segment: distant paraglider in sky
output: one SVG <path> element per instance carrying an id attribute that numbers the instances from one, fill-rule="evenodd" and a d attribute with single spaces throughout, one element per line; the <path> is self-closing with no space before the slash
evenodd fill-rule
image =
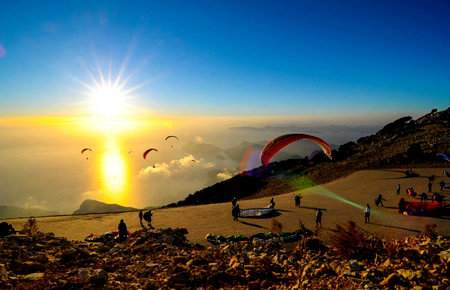
<path id="1" fill-rule="evenodd" d="M 180 139 L 176 136 L 172 135 L 169 136 L 168 135 L 165 139 L 166 141 L 170 138 L 176 138 L 178 140 Z"/>
<path id="2" fill-rule="evenodd" d="M 81 154 L 83 154 L 87 151 L 91 151 L 92 153 L 92 149 L 88 148 L 85 148 L 81 150 Z M 90 158 L 86 157 L 86 161 L 87 160 Z"/>
<path id="3" fill-rule="evenodd" d="M 446 155 L 442 153 L 439 153 L 435 156 L 440 157 L 444 159 L 448 162 L 450 162 L 450 158 Z"/>
<path id="4" fill-rule="evenodd" d="M 173 135 L 170 135 L 165 138 L 166 141 L 171 138 L 173 138 L 179 140 L 179 138 L 178 137 Z M 173 145 L 170 146 L 173 147 Z"/>
<path id="5" fill-rule="evenodd" d="M 330 146 L 323 140 L 317 137 L 305 134 L 287 134 L 278 137 L 270 141 L 264 148 L 261 153 L 260 158 L 262 164 L 267 166 L 273 156 L 279 151 L 288 145 L 296 141 L 304 139 L 313 142 L 318 145 L 327 156 L 328 158 L 332 159 Z"/>
<path id="6" fill-rule="evenodd" d="M 154 148 L 149 148 L 151 149 L 147 149 L 143 154 L 143 158 L 146 159 L 148 154 L 152 151 L 154 151 L 158 152 L 158 150 Z"/>
<path id="7" fill-rule="evenodd" d="M 89 148 L 85 148 L 81 150 L 81 154 L 82 154 L 86 151 L 93 151 Z"/>

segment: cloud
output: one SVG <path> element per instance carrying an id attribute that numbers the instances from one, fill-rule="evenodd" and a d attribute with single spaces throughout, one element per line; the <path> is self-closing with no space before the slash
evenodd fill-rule
<path id="1" fill-rule="evenodd" d="M 206 168 L 211 168 L 215 167 L 215 164 L 212 162 L 208 162 L 203 166 Z"/>
<path id="2" fill-rule="evenodd" d="M 205 162 L 203 158 L 197 159 L 191 154 L 176 160 L 174 160 L 170 161 L 170 166 L 173 167 L 175 166 L 179 168 L 192 167 L 196 167 L 211 168 L 215 167 L 215 163 L 211 162 Z"/>
<path id="3" fill-rule="evenodd" d="M 220 180 L 225 180 L 229 179 L 234 176 L 238 173 L 236 169 L 232 168 L 234 169 L 226 169 L 223 171 L 217 174 L 216 177 Z"/>
<path id="4" fill-rule="evenodd" d="M 182 167 L 187 167 L 191 166 L 194 161 L 197 162 L 199 162 L 200 160 L 197 161 L 193 155 L 191 153 L 190 155 L 180 158 L 182 159 L 177 160 L 173 160 L 169 163 L 172 165 L 172 164 L 181 166 Z"/>
<path id="5" fill-rule="evenodd" d="M 139 175 L 139 177 L 143 177 L 151 174 L 156 175 L 161 175 L 166 176 L 168 177 L 172 175 L 172 174 L 169 168 L 169 164 L 165 163 L 158 163 L 153 166 L 149 166 L 140 170 Z"/>

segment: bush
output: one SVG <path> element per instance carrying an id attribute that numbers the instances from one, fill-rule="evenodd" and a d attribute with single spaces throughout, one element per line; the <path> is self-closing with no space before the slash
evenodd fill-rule
<path id="1" fill-rule="evenodd" d="M 429 237 L 433 238 L 436 237 L 436 229 L 437 225 L 433 223 L 434 224 L 426 224 L 425 227 L 424 234 Z"/>
<path id="2" fill-rule="evenodd" d="M 276 219 L 272 219 L 271 226 L 270 225 L 270 230 L 272 233 L 279 234 L 281 233 L 283 229 L 283 225 L 278 221 Z"/>
<path id="3" fill-rule="evenodd" d="M 374 258 L 377 252 L 381 249 L 383 249 L 382 240 L 372 235 L 363 229 L 356 226 L 355 222 L 350 221 L 346 224 L 342 225 L 336 225 L 337 231 L 331 237 L 331 241 L 335 249 L 340 256 L 347 259 L 369 259 Z"/>
<path id="4" fill-rule="evenodd" d="M 36 235 L 37 231 L 38 233 L 38 228 L 36 219 L 32 217 L 31 216 L 23 226 L 22 232 L 26 235 L 31 237 Z"/>

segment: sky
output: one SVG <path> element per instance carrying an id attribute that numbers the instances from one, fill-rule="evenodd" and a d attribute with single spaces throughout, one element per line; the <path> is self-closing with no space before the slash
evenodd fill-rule
<path id="1" fill-rule="evenodd" d="M 306 114 L 383 114 L 399 112 L 423 112 L 436 107 L 441 108 L 448 105 L 450 84 L 448 80 L 450 76 L 450 4 L 446 1 L 425 2 L 416 1 L 276 1 L 153 1 L 44 1 L 37 5 L 25 0 L 3 3 L 0 12 L 0 112 L 1 116 L 54 115 L 82 114 L 85 88 L 80 82 L 91 84 L 89 72 L 99 79 L 98 67 L 107 75 L 111 73 L 113 80 L 126 62 L 123 78 L 132 76 L 126 87 L 140 86 L 133 94 L 133 106 L 149 108 L 154 114 L 186 116 L 211 115 L 278 116 Z"/>
<path id="2" fill-rule="evenodd" d="M 261 164 L 258 158 L 261 148 L 272 138 L 285 133 L 305 133 L 319 136 L 333 147 L 374 133 L 387 123 L 406 115 L 417 117 L 435 109 L 446 109 L 450 102 L 450 3 L 445 1 L 189 1 L 11 1 L 0 3 L 0 204 L 72 213 L 85 198 L 137 207 L 163 205 L 183 199 L 189 194 Z M 310 144 L 300 142 L 289 146 L 273 160 L 303 157 L 316 148 Z M 142 151 L 151 147 L 159 149 L 147 159 L 142 159 Z M 166 135 L 177 135 L 179 140 L 164 141 Z M 80 150 L 86 147 L 93 149 L 81 155 Z"/>

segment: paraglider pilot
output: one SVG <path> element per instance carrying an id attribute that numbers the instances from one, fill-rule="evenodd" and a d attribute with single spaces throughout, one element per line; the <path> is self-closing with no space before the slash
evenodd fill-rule
<path id="1" fill-rule="evenodd" d="M 119 236 L 119 240 L 122 241 L 126 240 L 127 236 L 128 233 L 126 224 L 125 224 L 123 219 L 121 219 L 119 225 L 118 224 Z"/>

